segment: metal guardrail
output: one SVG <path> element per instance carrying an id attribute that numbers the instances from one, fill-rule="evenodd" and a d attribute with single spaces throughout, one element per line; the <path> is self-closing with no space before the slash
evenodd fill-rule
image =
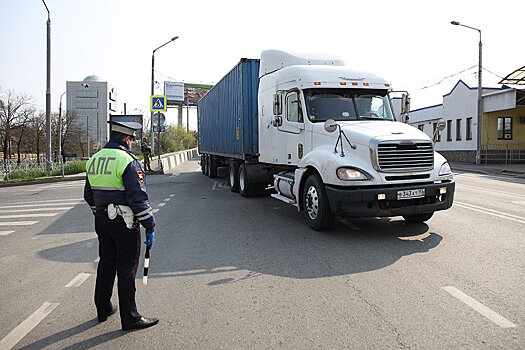
<path id="1" fill-rule="evenodd" d="M 525 143 L 504 143 L 500 144 L 488 144 L 482 145 L 481 150 L 481 162 L 486 164 L 493 163 L 502 163 L 506 164 L 521 163 L 525 163 Z"/>

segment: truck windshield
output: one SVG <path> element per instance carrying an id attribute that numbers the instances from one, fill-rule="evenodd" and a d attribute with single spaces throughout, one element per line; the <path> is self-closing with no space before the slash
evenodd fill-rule
<path id="1" fill-rule="evenodd" d="M 304 94 L 306 105 L 308 118 L 313 122 L 323 122 L 329 119 L 333 119 L 337 121 L 354 120 L 394 120 L 389 99 L 387 90 L 341 89 L 304 89 Z"/>

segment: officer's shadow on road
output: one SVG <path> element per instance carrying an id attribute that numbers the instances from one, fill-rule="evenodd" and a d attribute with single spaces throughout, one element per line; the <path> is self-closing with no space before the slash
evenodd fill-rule
<path id="1" fill-rule="evenodd" d="M 54 348 L 60 346 L 60 341 L 67 341 L 67 339 L 72 338 L 90 330 L 99 324 L 96 318 L 78 325 L 56 333 L 20 348 L 22 350 L 37 349 L 41 349 L 49 347 Z M 100 334 L 65 347 L 59 347 L 62 349 L 90 349 L 118 338 L 126 334 L 120 330 L 116 330 Z"/>

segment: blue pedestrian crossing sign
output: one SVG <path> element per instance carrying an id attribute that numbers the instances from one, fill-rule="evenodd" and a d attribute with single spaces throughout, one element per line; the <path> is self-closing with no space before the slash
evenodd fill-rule
<path id="1" fill-rule="evenodd" d="M 152 112 L 161 111 L 166 111 L 167 109 L 166 96 L 164 95 L 153 95 L 152 94 L 150 103 L 151 109 Z"/>

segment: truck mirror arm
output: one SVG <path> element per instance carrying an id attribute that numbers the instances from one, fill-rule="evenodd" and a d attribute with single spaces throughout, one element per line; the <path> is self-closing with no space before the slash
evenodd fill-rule
<path id="1" fill-rule="evenodd" d="M 339 135 L 336 144 L 334 148 L 334 154 L 338 153 L 337 152 L 337 147 L 340 142 L 341 147 L 341 151 L 340 155 L 341 157 L 345 157 L 343 145 L 343 136 L 349 144 L 354 151 L 356 149 L 356 145 L 351 143 L 339 124 L 336 123 L 335 125 L 339 128 Z"/>

